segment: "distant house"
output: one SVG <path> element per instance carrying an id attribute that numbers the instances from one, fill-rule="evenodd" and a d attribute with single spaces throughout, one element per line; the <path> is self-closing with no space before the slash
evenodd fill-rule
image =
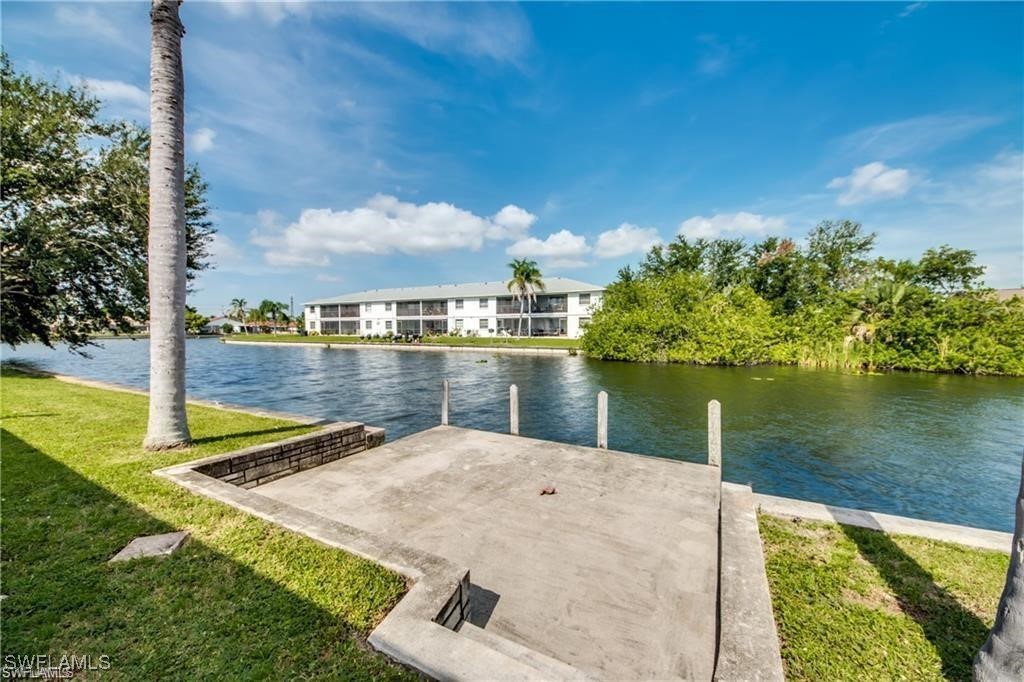
<path id="1" fill-rule="evenodd" d="M 228 324 L 232 326 L 232 332 L 240 332 L 244 329 L 240 321 L 230 318 L 221 316 L 211 318 L 202 329 L 203 333 L 212 334 L 219 334 L 223 333 L 223 325 Z"/>
<path id="2" fill-rule="evenodd" d="M 997 300 L 1001 301 L 1008 300 L 1016 296 L 1019 297 L 1024 298 L 1024 288 L 1009 288 L 1005 289 L 996 289 L 995 293 Z"/>

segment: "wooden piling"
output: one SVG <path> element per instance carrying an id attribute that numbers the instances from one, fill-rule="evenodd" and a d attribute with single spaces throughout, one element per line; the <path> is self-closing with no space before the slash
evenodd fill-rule
<path id="1" fill-rule="evenodd" d="M 721 468 L 722 451 L 721 430 L 721 407 L 719 401 L 715 400 L 711 400 L 708 404 L 708 465 Z"/>
<path id="2" fill-rule="evenodd" d="M 599 391 L 598 396 L 597 431 L 597 447 L 603 449 L 608 449 L 608 394 L 604 391 Z"/>
<path id="3" fill-rule="evenodd" d="M 449 408 L 450 386 L 448 379 L 444 379 L 442 383 L 442 398 L 441 421 L 441 425 L 447 426 L 449 423 Z"/>
<path id="4" fill-rule="evenodd" d="M 513 435 L 519 435 L 519 414 L 518 393 L 518 389 L 516 385 L 512 384 L 509 389 L 510 426 L 510 433 Z"/>

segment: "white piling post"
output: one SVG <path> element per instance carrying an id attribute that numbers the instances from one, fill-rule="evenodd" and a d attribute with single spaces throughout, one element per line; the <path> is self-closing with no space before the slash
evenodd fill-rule
<path id="1" fill-rule="evenodd" d="M 721 426 L 721 407 L 719 401 L 715 400 L 711 400 L 708 404 L 708 465 L 720 468 L 722 455 Z"/>
<path id="2" fill-rule="evenodd" d="M 510 423 L 510 433 L 513 435 L 519 435 L 519 416 L 518 393 L 518 389 L 516 385 L 512 384 L 509 389 Z"/>
<path id="3" fill-rule="evenodd" d="M 604 391 L 599 391 L 598 396 L 597 431 L 597 447 L 603 449 L 608 449 L 608 394 Z"/>
<path id="4" fill-rule="evenodd" d="M 449 422 L 449 403 L 450 387 L 448 379 L 444 379 L 442 383 L 442 401 L 441 420 L 441 424 L 447 426 Z"/>

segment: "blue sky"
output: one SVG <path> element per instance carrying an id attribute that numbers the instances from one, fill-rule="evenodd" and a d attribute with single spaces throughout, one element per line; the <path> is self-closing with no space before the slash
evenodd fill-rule
<path id="1" fill-rule="evenodd" d="M 1024 230 L 1024 5 L 1007 3 L 495 4 L 215 3 L 189 0 L 183 4 L 188 160 L 199 164 L 208 182 L 218 230 L 214 271 L 203 275 L 193 301 L 204 313 L 220 312 L 233 297 L 305 300 L 358 289 L 503 278 L 511 256 L 535 257 L 546 272 L 604 284 L 654 242 L 687 236 L 802 236 L 822 218 L 852 218 L 879 234 L 879 255 L 916 258 L 927 247 L 945 243 L 976 250 L 993 287 L 1021 286 Z M 20 69 L 86 83 L 105 103 L 105 114 L 145 122 L 148 116 L 148 3 L 3 3 L 3 45 Z"/>

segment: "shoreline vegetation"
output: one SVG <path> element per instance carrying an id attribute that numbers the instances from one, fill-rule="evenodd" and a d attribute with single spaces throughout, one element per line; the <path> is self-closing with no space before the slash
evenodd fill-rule
<path id="1" fill-rule="evenodd" d="M 876 235 L 863 233 L 859 223 L 826 221 L 815 227 L 802 248 L 791 240 L 772 236 L 749 246 L 741 239 L 687 239 L 681 236 L 667 246 L 654 246 L 637 269 L 625 266 L 608 289 L 582 340 L 581 349 L 592 358 L 641 362 L 675 362 L 705 365 L 796 365 L 870 371 L 898 370 L 1024 376 L 1024 299 L 1001 300 L 979 283 L 984 269 L 975 263 L 975 253 L 946 246 L 927 250 L 918 261 L 869 258 Z"/>
<path id="2" fill-rule="evenodd" d="M 365 647 L 365 637 L 406 591 L 403 579 L 383 568 L 208 499 L 197 497 L 151 474 L 156 468 L 296 435 L 315 427 L 232 411 L 188 405 L 194 447 L 177 452 L 145 453 L 139 444 L 146 425 L 146 396 L 73 383 L 2 369 L 3 479 L 4 616 L 0 628 L 6 652 L 116 652 L 115 669 L 146 677 L 172 669 L 187 677 L 266 677 L 286 669 L 296 676 L 359 680 L 406 680 L 418 676 Z M 1003 584 L 1009 557 L 1002 553 L 831 523 L 790 520 L 759 514 L 759 523 L 787 678 L 858 680 L 865 675 L 922 679 L 969 679 L 972 656 L 984 640 Z M 110 565 L 105 561 L 134 536 L 188 529 L 192 535 L 181 551 L 170 557 Z"/>

